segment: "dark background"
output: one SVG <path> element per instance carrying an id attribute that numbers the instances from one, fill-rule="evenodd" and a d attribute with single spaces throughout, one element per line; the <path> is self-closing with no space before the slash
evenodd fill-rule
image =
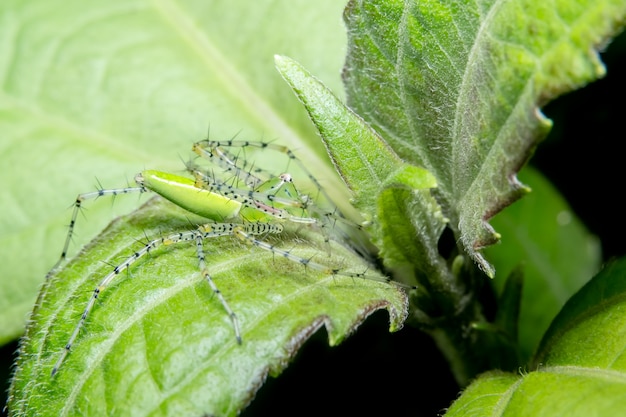
<path id="1" fill-rule="evenodd" d="M 337 348 L 327 348 L 325 331 L 320 332 L 300 351 L 293 364 L 277 379 L 269 379 L 244 415 L 381 415 L 395 416 L 416 415 L 415 410 L 421 410 L 419 415 L 433 416 L 447 407 L 458 391 L 444 361 L 427 336 L 408 330 L 389 335 L 387 313 L 381 312 L 372 316 L 360 330 Z M 623 207 L 621 202 L 624 155 L 621 142 L 625 136 L 622 117 L 626 117 L 626 82 L 626 34 L 615 39 L 603 56 L 608 72 L 607 77 L 584 88 L 559 98 L 544 108 L 544 113 L 555 122 L 549 136 L 538 148 L 530 163 L 540 169 L 562 193 L 576 214 L 601 241 L 605 260 L 626 255 L 626 224 L 622 217 Z M 12 343 L 0 349 L 0 378 L 7 390 L 10 368 L 18 343 Z M 0 405 L 5 403 L 4 391 L 0 396 Z"/>

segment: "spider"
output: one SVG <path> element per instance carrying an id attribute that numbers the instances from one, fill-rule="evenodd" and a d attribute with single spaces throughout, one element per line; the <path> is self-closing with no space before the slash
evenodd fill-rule
<path id="1" fill-rule="evenodd" d="M 272 143 L 237 140 L 215 141 L 209 139 L 194 143 L 192 149 L 200 161 L 208 161 L 215 169 L 207 170 L 195 161 L 187 161 L 186 168 L 192 178 L 155 170 L 145 170 L 135 176 L 136 187 L 105 189 L 79 194 L 75 201 L 68 232 L 61 255 L 51 272 L 56 270 L 66 259 L 78 215 L 84 201 L 100 197 L 124 194 L 154 192 L 184 209 L 209 220 L 195 229 L 177 231 L 151 240 L 115 267 L 95 287 L 79 319 L 52 370 L 51 377 L 56 374 L 69 353 L 95 304 L 99 296 L 121 272 L 127 270 L 137 261 L 161 246 L 194 241 L 200 273 L 207 282 L 230 319 L 237 343 L 243 343 L 238 317 L 216 285 L 207 268 L 203 243 L 206 239 L 224 236 L 231 236 L 247 244 L 273 253 L 309 268 L 331 275 L 338 275 L 386 282 L 405 288 L 409 287 L 381 275 L 347 271 L 327 266 L 278 247 L 264 240 L 263 236 L 282 233 L 286 222 L 316 229 L 328 240 L 332 239 L 348 246 L 367 261 L 374 264 L 375 255 L 371 251 L 365 233 L 360 226 L 348 220 L 332 201 L 315 178 L 289 148 Z M 298 191 L 290 174 L 286 172 L 276 175 L 227 150 L 233 148 L 244 150 L 251 148 L 268 149 L 285 154 L 290 162 L 294 161 L 317 190 L 318 196 L 314 199 Z"/>

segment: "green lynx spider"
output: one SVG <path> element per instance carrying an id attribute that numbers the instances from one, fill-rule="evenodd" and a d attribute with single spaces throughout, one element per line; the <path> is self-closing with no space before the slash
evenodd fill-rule
<path id="1" fill-rule="evenodd" d="M 316 228 L 325 236 L 346 244 L 361 233 L 360 227 L 346 219 L 326 194 L 320 184 L 287 147 L 265 142 L 203 140 L 194 144 L 192 150 L 203 160 L 208 160 L 222 172 L 220 178 L 209 171 L 205 171 L 193 161 L 187 162 L 187 169 L 195 179 L 148 169 L 135 176 L 136 187 L 105 189 L 79 194 L 75 201 L 68 232 L 60 258 L 51 271 L 55 271 L 66 258 L 78 215 L 84 201 L 104 196 L 114 196 L 122 194 L 154 192 L 186 210 L 210 220 L 196 229 L 176 232 L 151 240 L 106 275 L 95 288 L 81 316 L 51 372 L 51 377 L 56 374 L 75 342 L 99 296 L 121 272 L 158 247 L 177 243 L 195 241 L 199 269 L 230 318 L 237 342 L 242 342 L 238 318 L 216 285 L 207 269 L 203 245 L 205 239 L 222 236 L 233 236 L 248 244 L 273 253 L 309 268 L 330 274 L 388 282 L 401 287 L 407 287 L 386 277 L 332 268 L 286 251 L 255 237 L 282 233 L 284 222 L 298 223 Z M 261 168 L 249 166 L 245 158 L 239 158 L 223 148 L 267 148 L 287 155 L 289 161 L 295 161 L 327 202 L 331 210 L 325 210 L 317 206 L 309 196 L 300 194 L 294 184 L 290 174 L 285 173 L 275 176 Z M 351 248 L 369 261 L 367 251 L 357 243 Z"/>

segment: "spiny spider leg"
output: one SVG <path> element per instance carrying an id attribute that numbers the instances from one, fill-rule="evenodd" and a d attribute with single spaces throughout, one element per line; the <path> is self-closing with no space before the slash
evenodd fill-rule
<path id="1" fill-rule="evenodd" d="M 261 211 L 273 217 L 295 223 L 311 225 L 318 228 L 328 242 L 330 235 L 339 236 L 339 241 L 347 241 L 351 236 L 340 228 L 336 228 L 336 221 L 346 223 L 350 227 L 360 228 L 347 219 L 333 216 L 332 213 L 315 210 L 316 206 L 310 205 L 304 207 L 302 201 L 306 201 L 298 192 L 294 185 L 290 174 L 285 173 L 266 182 L 274 182 L 266 188 L 275 192 L 287 190 L 286 195 L 297 195 L 299 199 L 290 199 L 263 192 L 237 189 L 223 183 L 215 182 L 214 178 L 198 170 L 194 167 L 188 166 L 188 170 L 196 177 L 195 186 L 216 193 L 240 203 L 246 207 Z M 291 214 L 287 209 L 299 209 L 303 214 L 307 214 L 307 207 L 309 211 L 317 215 L 316 217 L 298 216 Z M 284 207 L 279 209 L 278 205 Z M 262 185 L 259 189 L 264 189 Z"/>
<path id="2" fill-rule="evenodd" d="M 73 236 L 78 214 L 80 211 L 84 201 L 97 198 L 104 196 L 115 196 L 123 194 L 138 193 L 144 193 L 150 191 L 142 185 L 138 185 L 137 187 L 129 187 L 110 189 L 103 189 L 101 188 L 96 191 L 79 194 L 74 203 L 72 216 L 68 227 L 68 231 L 64 245 L 59 259 L 52 268 L 48 274 L 49 275 L 58 268 L 60 264 L 66 260 L 69 246 Z"/>
<path id="3" fill-rule="evenodd" d="M 228 174 L 239 182 L 243 182 L 247 188 L 254 189 L 268 179 L 275 177 L 275 174 L 269 172 L 259 167 L 253 167 L 245 158 L 241 158 L 226 151 L 220 148 L 205 148 L 198 142 L 193 145 L 192 150 L 198 155 L 204 159 L 221 168 L 224 174 Z M 243 162 L 239 162 L 241 159 Z"/>
<path id="4" fill-rule="evenodd" d="M 208 150 L 198 147 L 196 143 L 193 148 L 199 155 L 224 169 L 224 173 L 233 174 L 227 181 L 222 179 L 211 170 L 210 173 L 192 161 L 187 163 L 187 170 L 196 177 L 197 181 L 205 186 L 213 187 L 217 190 L 223 188 L 227 193 L 230 189 L 234 193 L 245 195 L 258 200 L 264 200 L 274 203 L 279 203 L 289 207 L 306 208 L 308 197 L 298 194 L 293 185 L 291 191 L 283 185 L 293 182 L 290 174 L 284 173 L 277 176 L 258 167 L 253 170 L 252 165 L 247 172 L 246 167 L 250 165 L 247 161 L 243 160 L 243 168 L 237 165 L 242 158 L 234 158 L 227 152 L 219 148 Z M 245 183 L 247 188 L 243 191 L 238 185 L 230 185 L 230 181 L 236 184 Z M 280 197 L 279 192 L 283 192 L 284 196 Z M 263 179 L 259 174 L 263 174 Z"/>
<path id="5" fill-rule="evenodd" d="M 349 247 L 371 264 L 379 266 L 379 262 L 375 254 L 375 250 L 361 226 L 347 219 L 328 195 L 315 177 L 288 147 L 265 142 L 235 141 L 216 141 L 204 140 L 194 144 L 192 150 L 203 158 L 211 161 L 222 167 L 227 167 L 226 171 L 235 175 L 241 175 L 247 178 L 251 176 L 262 181 L 256 174 L 264 174 L 267 179 L 254 188 L 252 192 L 238 189 L 228 185 L 224 185 L 214 176 L 205 173 L 200 170 L 198 165 L 189 164 L 188 169 L 196 178 L 199 185 L 228 197 L 243 199 L 245 195 L 260 208 L 274 207 L 278 204 L 282 204 L 285 209 L 302 209 L 301 214 L 285 216 L 283 211 L 276 210 L 273 215 L 280 218 L 287 218 L 291 221 L 316 225 L 325 234 L 333 237 L 345 246 Z M 326 203 L 331 206 L 327 209 L 323 209 L 313 202 L 309 197 L 298 192 L 289 174 L 282 174 L 278 177 L 260 168 L 255 169 L 254 174 L 245 170 L 250 164 L 222 149 L 222 147 L 254 147 L 258 149 L 269 149 L 288 155 L 289 162 L 294 161 L 305 173 L 317 189 L 317 192 L 325 197 Z M 243 167 L 236 165 L 242 160 Z M 283 193 L 283 197 L 278 195 L 279 190 Z M 268 214 L 273 211 L 267 208 Z M 338 222 L 341 226 L 335 227 Z"/>
<path id="6" fill-rule="evenodd" d="M 238 319 L 236 315 L 214 282 L 208 271 L 203 246 L 203 241 L 210 238 L 234 235 L 238 236 L 244 235 L 248 238 L 255 235 L 277 234 L 282 232 L 283 228 L 280 224 L 258 223 L 239 224 L 235 223 L 210 223 L 199 226 L 196 230 L 177 232 L 151 241 L 135 252 L 119 265 L 115 266 L 111 272 L 103 278 L 93 291 L 92 295 L 83 311 L 79 320 L 65 346 L 63 351 L 52 369 L 51 376 L 54 376 L 69 353 L 96 302 L 102 291 L 106 289 L 118 275 L 150 252 L 160 247 L 196 240 L 196 252 L 202 276 L 206 279 L 213 292 L 217 297 L 230 318 L 235 334 L 236 340 L 240 344 L 242 340 Z"/>
<path id="7" fill-rule="evenodd" d="M 248 175 L 248 172 L 243 168 L 238 167 L 237 163 L 241 158 L 232 158 L 229 153 L 220 148 L 239 148 L 244 149 L 248 147 L 260 149 L 270 149 L 283 154 L 287 156 L 289 162 L 293 161 L 301 169 L 316 188 L 316 192 L 322 195 L 328 204 L 332 205 L 331 211 L 335 211 L 339 217 L 345 217 L 312 173 L 307 168 L 303 162 L 286 146 L 267 142 L 257 142 L 241 140 L 215 141 L 207 139 L 194 144 L 192 150 L 199 155 L 210 160 L 216 158 L 220 159 L 233 167 L 232 173 L 235 175 L 243 174 Z M 262 181 L 259 184 L 274 176 L 269 174 L 265 170 L 257 169 L 254 173 L 266 173 L 267 177 Z"/>
<path id="8" fill-rule="evenodd" d="M 292 215 L 287 210 L 275 207 L 269 204 L 278 203 L 285 206 L 298 206 L 298 202 L 293 200 L 277 197 L 273 194 L 269 194 L 253 191 L 238 189 L 226 184 L 214 182 L 213 178 L 202 172 L 197 170 L 191 170 L 196 179 L 195 186 L 205 190 L 217 193 L 232 200 L 240 203 L 244 206 L 262 211 L 271 216 L 297 223 L 316 223 L 316 219 Z M 275 188 L 279 188 L 283 185 L 292 181 L 289 174 L 282 174 L 278 177 L 280 180 L 280 185 Z M 267 200 L 271 203 L 265 203 L 261 200 Z"/>
<path id="9" fill-rule="evenodd" d="M 410 289 L 415 289 L 416 287 L 395 281 L 390 277 L 368 274 L 365 272 L 352 272 L 339 268 L 333 268 L 323 264 L 312 261 L 311 258 L 304 258 L 294 254 L 290 251 L 281 249 L 264 241 L 253 237 L 258 233 L 252 233 L 242 228 L 240 228 L 234 231 L 234 234 L 243 241 L 253 246 L 266 250 L 297 263 L 327 275 L 333 275 L 370 280 L 387 283 L 401 288 Z M 260 225 L 262 223 L 255 223 Z"/>
<path id="10" fill-rule="evenodd" d="M 269 189 L 264 189 L 264 194 L 255 194 L 226 185 L 221 187 L 222 182 L 212 176 L 201 171 L 197 165 L 189 164 L 188 169 L 206 188 L 227 196 L 246 196 L 250 199 L 259 202 L 269 202 L 259 204 L 260 207 L 275 206 L 275 203 L 282 203 L 285 209 L 298 208 L 302 209 L 302 213 L 298 215 L 291 214 L 292 220 L 303 219 L 299 222 L 312 224 L 320 229 L 327 239 L 330 237 L 351 249 L 365 260 L 378 268 L 382 267 L 377 255 L 377 250 L 371 243 L 367 234 L 361 226 L 346 218 L 315 177 L 288 147 L 266 142 L 254 142 L 242 140 L 214 141 L 206 139 L 193 144 L 192 150 L 204 159 L 208 160 L 223 168 L 228 174 L 239 175 L 247 180 L 250 176 L 259 180 L 260 184 L 253 188 L 253 192 L 259 192 L 265 184 L 275 181 L 275 176 L 259 167 L 255 168 L 254 174 L 245 170 L 251 165 L 246 161 L 234 156 L 221 148 L 242 148 L 253 147 L 259 149 L 270 149 L 286 155 L 290 162 L 294 161 L 305 174 L 317 189 L 317 193 L 323 196 L 327 208 L 315 204 L 314 200 L 305 195 L 299 193 L 292 183 L 290 188 L 283 187 L 283 190 L 294 190 L 282 197 L 269 197 Z M 283 212 L 276 212 L 275 217 L 286 218 Z M 267 179 L 262 181 L 260 174 L 263 174 Z"/>

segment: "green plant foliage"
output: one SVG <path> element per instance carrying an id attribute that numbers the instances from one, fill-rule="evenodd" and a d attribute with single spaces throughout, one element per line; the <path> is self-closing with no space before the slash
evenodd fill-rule
<path id="1" fill-rule="evenodd" d="M 541 115 L 538 107 L 557 95 L 595 79 L 605 73 L 594 49 L 618 29 L 626 6 L 622 0 L 592 1 L 555 1 L 539 3 L 535 1 L 445 2 L 350 1 L 345 14 L 349 35 L 349 50 L 344 73 L 349 105 L 379 132 L 403 159 L 426 168 L 437 178 L 439 201 L 453 231 L 465 250 L 489 276 L 495 275 L 492 267 L 479 250 L 499 240 L 499 234 L 485 221 L 528 191 L 514 176 L 549 129 L 551 123 Z"/>
<path id="2" fill-rule="evenodd" d="M 277 376 L 309 336 L 324 325 L 328 329 L 330 345 L 338 344 L 371 313 L 384 307 L 390 311 L 392 331 L 398 329 L 406 315 L 407 300 L 403 290 L 378 282 L 322 274 L 229 237 L 211 239 L 206 242 L 207 266 L 213 278 L 238 316 L 242 330 L 243 344 L 237 344 L 229 317 L 199 272 L 193 242 L 158 248 L 101 292 L 98 302 L 70 353 L 54 378 L 50 374 L 97 283 L 116 265 L 140 247 L 142 235 L 157 236 L 164 231 L 189 230 L 189 224 L 202 221 L 158 197 L 130 215 L 117 220 L 78 257 L 46 282 L 24 339 L 10 395 L 9 405 L 13 415 L 234 415 L 245 407 L 268 374 Z M 308 234 L 286 224 L 288 232 L 269 242 L 293 253 L 338 267 L 363 269 L 362 261 L 350 252 L 332 243 L 330 247 L 318 233 Z"/>
<path id="3" fill-rule="evenodd" d="M 272 66 L 274 53 L 287 53 L 303 62 L 337 91 L 342 91 L 339 73 L 345 54 L 345 29 L 338 17 L 345 6 L 336 1 L 275 3 L 239 1 L 197 1 L 149 2 L 144 0 L 83 2 L 70 0 L 22 1 L 9 0 L 0 2 L 0 73 L 3 81 L 0 96 L 0 164 L 2 168 L 0 235 L 0 326 L 0 344 L 16 338 L 23 332 L 24 325 L 45 275 L 58 258 L 71 212 L 67 209 L 79 193 L 94 190 L 99 183 L 106 188 L 126 185 L 140 170 L 151 168 L 180 173 L 192 142 L 205 138 L 209 127 L 211 139 L 228 139 L 239 133 L 239 137 L 254 140 L 279 140 L 296 151 L 301 150 L 329 193 L 346 193 L 325 155 L 313 127 L 290 90 Z M 88 205 L 74 240 L 72 256 L 114 217 L 136 208 L 140 202 L 132 197 Z"/>
<path id="4" fill-rule="evenodd" d="M 502 244 L 491 247 L 486 250 L 487 255 L 501 273 L 494 280 L 495 287 L 500 291 L 504 285 L 504 279 L 511 270 L 521 265 L 524 280 L 519 333 L 519 343 L 523 364 L 527 361 L 535 351 L 542 336 L 552 320 L 566 301 L 596 273 L 600 265 L 600 249 L 598 240 L 589 234 L 554 188 L 537 171 L 527 168 L 520 173 L 520 178 L 531 187 L 533 192 L 496 216 L 493 220 L 493 226 L 502 233 Z"/>
<path id="5" fill-rule="evenodd" d="M 463 260 L 464 253 L 470 256 L 489 277 L 496 273 L 480 249 L 498 241 L 499 235 L 486 221 L 529 190 L 515 176 L 551 125 L 539 112 L 539 106 L 556 95 L 601 76 L 605 71 L 593 48 L 617 30 L 624 5 L 588 3 L 573 11 L 562 3 L 551 4 L 552 10 L 530 7 L 526 14 L 520 12 L 519 3 L 483 5 L 433 2 L 405 3 L 389 1 L 372 2 L 350 1 L 345 13 L 350 45 L 344 73 L 349 103 L 360 116 L 343 107 L 300 66 L 279 56 L 277 66 L 307 108 L 344 180 L 354 193 L 354 204 L 374 222 L 370 230 L 386 267 L 407 282 L 417 282 L 421 291 L 414 301 L 414 318 L 434 335 L 450 361 L 459 382 L 464 383 L 480 368 L 515 364 L 517 334 L 510 334 L 500 341 L 479 329 L 491 328 L 477 303 L 479 288 L 483 285 Z M 581 250 L 575 275 L 570 264 L 561 269 L 555 264 L 555 275 L 568 275 L 563 285 L 554 277 L 532 273 L 525 299 L 534 301 L 539 289 L 549 289 L 530 309 L 525 300 L 521 327 L 515 324 L 520 310 L 519 300 L 511 299 L 499 315 L 507 318 L 510 329 L 521 329 L 523 338 L 533 331 L 533 336 L 524 340 L 521 354 L 527 359 L 550 319 L 562 304 L 597 267 L 597 246 L 589 245 L 587 236 L 573 228 L 581 237 L 570 242 Z M 408 162 L 427 168 L 437 181 L 433 200 L 428 190 L 389 177 Z M 447 223 L 461 247 L 446 260 L 438 252 L 438 241 Z M 568 73 L 555 71 L 553 59 L 573 63 Z M 562 251 L 554 261 L 565 265 L 568 254 Z M 461 335 L 464 326 L 478 330 L 473 336 Z M 616 11 L 615 16 L 607 20 L 602 7 Z M 531 29 L 541 38 L 519 36 Z M 504 355 L 501 342 L 513 351 Z M 511 247 L 496 258 L 514 253 Z M 563 20 L 544 19 L 564 14 Z M 520 282 L 514 294 L 522 294 Z M 368 162 L 361 154 L 372 154 Z M 362 116 L 375 130 L 364 124 Z M 481 363 L 491 357 L 492 363 Z"/>
<path id="6" fill-rule="evenodd" d="M 405 265 L 410 265 L 424 274 L 442 272 L 445 267 L 435 250 L 437 241 L 446 223 L 436 202 L 430 195 L 429 190 L 436 187 L 436 179 L 425 169 L 404 163 L 386 143 L 359 117 L 341 103 L 324 85 L 309 74 L 302 66 L 286 57 L 276 57 L 277 67 L 303 103 L 317 127 L 338 171 L 352 192 L 354 206 L 369 219 L 372 224 L 368 229 L 371 233 L 389 267 L 396 271 L 396 278 L 412 284 L 417 283 L 397 271 Z M 441 261 L 439 271 L 429 270 L 429 261 L 434 258 Z M 409 230 L 419 230 L 415 235 L 408 234 Z M 411 216 L 407 216 L 407 207 L 410 207 Z M 395 211 L 396 205 L 400 205 L 403 209 Z M 410 222 L 420 223 L 419 228 Z M 398 228 L 397 234 L 393 229 Z M 420 244 L 427 241 L 427 245 Z"/>
<path id="7" fill-rule="evenodd" d="M 343 76 L 348 105 L 343 105 L 338 75 L 346 38 L 337 18 L 344 5 L 336 2 L 118 1 L 100 2 L 10 1 L 0 4 L 0 72 L 4 81 L 0 97 L 1 160 L 8 173 L 0 203 L 5 213 L 0 223 L 0 269 L 0 342 L 16 339 L 48 267 L 57 259 L 69 215 L 66 208 L 78 192 L 93 190 L 96 175 L 104 187 L 117 187 L 143 168 L 181 172 L 183 166 L 173 157 L 211 130 L 211 138 L 230 138 L 242 129 L 246 139 L 278 139 L 296 152 L 349 217 L 365 225 L 340 244 L 297 224 L 287 224 L 285 234 L 263 238 L 304 258 L 358 272 L 373 265 L 419 289 L 410 293 L 410 320 L 434 337 L 460 386 L 471 383 L 446 415 L 616 415 L 624 409 L 624 259 L 609 265 L 558 310 L 598 267 L 599 247 L 540 176 L 516 176 L 552 125 L 539 110 L 549 100 L 604 75 L 597 52 L 625 22 L 626 0 L 409 1 L 389 0 L 350 0 L 344 11 L 348 46 Z M 52 379 L 49 374 L 100 278 L 142 246 L 142 238 L 187 229 L 201 220 L 157 197 L 112 224 L 78 256 L 44 282 L 20 349 L 8 410 L 14 415 L 235 415 L 245 408 L 268 375 L 278 375 L 311 333 L 325 326 L 332 346 L 344 340 L 373 310 L 388 309 L 391 331 L 403 326 L 409 299 L 403 291 L 383 283 L 322 274 L 227 236 L 206 241 L 208 269 L 241 321 L 244 344 L 237 345 L 228 315 L 199 273 L 193 243 L 163 247 L 141 260 L 102 293 L 59 373 Z M 76 250 L 104 226 L 113 213 L 107 203 L 90 205 L 75 246 Z M 482 300 L 492 296 L 491 282 L 501 293 L 498 311 L 488 311 Z M 138 205 L 132 198 L 115 203 L 115 212 L 125 213 Z M 538 194 L 507 210 L 503 209 L 532 189 Z M 450 232 L 451 248 L 445 247 L 446 227 Z M 520 368 L 527 374 L 502 371 Z M 502 240 L 501 247 L 484 249 Z"/>
<path id="8" fill-rule="evenodd" d="M 626 406 L 626 362 L 623 355 L 626 342 L 624 315 L 625 304 L 626 260 L 622 259 L 607 266 L 572 298 L 566 304 L 549 329 L 534 360 L 534 371 L 523 375 L 489 373 L 478 378 L 451 407 L 445 416 L 494 415 L 554 416 L 559 415 L 578 416 L 601 415 L 621 415 Z"/>

